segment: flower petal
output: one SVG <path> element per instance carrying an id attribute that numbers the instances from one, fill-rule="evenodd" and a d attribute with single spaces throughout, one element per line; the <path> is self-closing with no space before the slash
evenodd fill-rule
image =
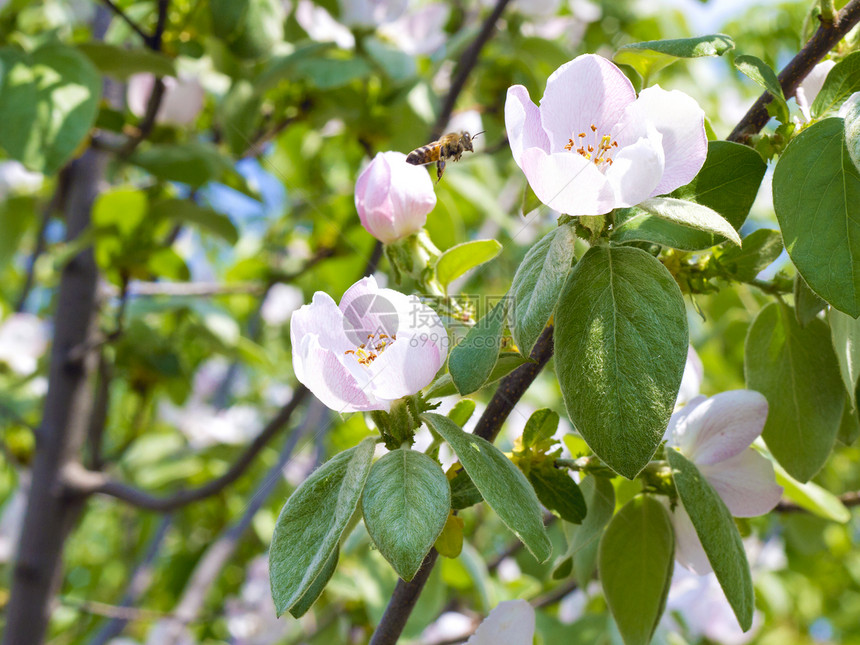
<path id="1" fill-rule="evenodd" d="M 391 185 L 388 191 L 394 215 L 394 226 L 398 239 L 405 237 L 419 231 L 426 222 L 428 213 L 435 207 L 437 200 L 432 181 L 425 167 L 416 166 L 406 163 L 406 155 L 398 152 L 386 152 L 391 176 Z"/>
<path id="2" fill-rule="evenodd" d="M 349 349 L 354 349 L 354 345 L 347 337 L 344 331 L 344 317 L 331 297 L 326 293 L 319 291 L 314 294 L 311 304 L 302 306 L 292 314 L 290 322 L 291 345 L 297 346 L 305 335 L 313 334 L 318 336 L 320 344 L 323 348 L 342 353 Z"/>
<path id="3" fill-rule="evenodd" d="M 700 575 L 704 575 L 713 571 L 690 518 L 683 506 L 679 503 L 674 510 L 670 512 L 670 519 L 673 526 L 675 537 L 675 559 L 686 568 Z"/>
<path id="4" fill-rule="evenodd" d="M 643 89 L 635 103 L 636 108 L 645 120 L 651 122 L 662 135 L 662 143 L 665 159 L 665 165 L 662 178 L 650 196 L 665 194 L 690 182 L 700 170 L 706 158 L 708 145 L 704 125 L 704 112 L 695 100 L 686 94 L 677 90 L 667 91 L 657 86 Z"/>
<path id="5" fill-rule="evenodd" d="M 674 413 L 671 417 L 667 428 L 664 434 L 663 439 L 668 441 L 669 445 L 675 447 L 680 448 L 688 418 L 696 407 L 703 403 L 708 399 L 703 395 L 699 395 L 690 400 L 684 407 Z"/>
<path id="6" fill-rule="evenodd" d="M 466 645 L 531 645 L 534 639 L 535 623 L 535 612 L 529 603 L 523 600 L 510 600 L 499 603 L 490 613 L 466 643 Z"/>
<path id="7" fill-rule="evenodd" d="M 562 213 L 573 215 L 595 215 L 607 213 L 615 207 L 615 197 L 611 185 L 594 164 L 578 154 L 567 152 L 548 154 L 536 147 L 524 151 L 522 157 L 522 167 L 530 185 L 541 202 Z"/>
<path id="8" fill-rule="evenodd" d="M 604 58 L 596 55 L 582 55 L 556 69 L 547 81 L 546 89 L 540 105 L 541 123 L 549 138 L 551 152 L 561 152 L 571 137 L 580 132 L 589 132 L 591 124 L 596 126 L 598 135 L 609 134 L 610 128 L 619 121 L 626 106 L 636 99 L 635 91 L 631 83 L 619 68 Z"/>
<path id="9" fill-rule="evenodd" d="M 521 85 L 515 85 L 508 89 L 505 107 L 505 124 L 513 157 L 517 164 L 522 168 L 521 156 L 524 150 L 533 147 L 537 147 L 549 153 L 549 140 L 541 125 L 541 118 L 539 109 L 531 100 L 525 87 Z"/>
<path id="10" fill-rule="evenodd" d="M 714 488 L 726 504 L 734 517 L 753 517 L 765 514 L 773 509 L 782 497 L 783 488 L 776 483 L 774 469 L 770 461 L 753 449 L 749 448 L 735 456 L 715 464 L 701 466 L 700 471 Z"/>
<path id="11" fill-rule="evenodd" d="M 326 406 L 340 413 L 375 410 L 389 410 L 390 402 L 377 400 L 360 386 L 356 378 L 341 361 L 336 353 L 320 347 L 318 338 L 314 333 L 303 337 L 299 345 L 293 345 L 293 365 L 297 378 Z"/>
<path id="12" fill-rule="evenodd" d="M 834 60 L 826 60 L 815 65 L 798 86 L 795 96 L 798 106 L 806 121 L 811 120 L 810 107 L 823 86 L 825 80 L 830 71 L 836 64 Z"/>
<path id="13" fill-rule="evenodd" d="M 651 196 L 664 173 L 664 159 L 660 133 L 649 125 L 647 134 L 631 145 L 623 146 L 613 157 L 613 163 L 606 171 L 605 176 L 612 186 L 616 197 L 616 207 L 634 206 Z"/>
<path id="14" fill-rule="evenodd" d="M 743 452 L 762 432 L 767 416 L 768 406 L 765 397 L 759 393 L 751 390 L 735 390 L 718 394 L 697 406 L 675 429 L 676 443 L 683 454 L 700 466 L 715 464 L 731 458 Z"/>

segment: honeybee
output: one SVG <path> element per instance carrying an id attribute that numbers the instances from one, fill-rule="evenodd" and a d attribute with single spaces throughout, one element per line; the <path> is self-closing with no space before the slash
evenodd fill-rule
<path id="1" fill-rule="evenodd" d="M 444 135 L 438 140 L 418 148 L 414 150 L 407 155 L 406 161 L 413 165 L 425 165 L 435 162 L 437 169 L 437 183 L 441 180 L 447 160 L 459 161 L 463 151 L 473 151 L 472 140 L 484 131 L 478 132 L 472 137 L 466 130 L 458 133 L 454 132 Z"/>

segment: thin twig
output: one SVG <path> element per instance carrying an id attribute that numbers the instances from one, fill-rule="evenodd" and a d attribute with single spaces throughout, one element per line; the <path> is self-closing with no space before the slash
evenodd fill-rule
<path id="1" fill-rule="evenodd" d="M 299 385 L 294 391 L 292 398 L 264 428 L 260 433 L 224 474 L 199 487 L 181 491 L 169 496 L 159 497 L 109 477 L 103 473 L 88 471 L 78 468 L 67 470 L 64 474 L 64 483 L 67 494 L 72 496 L 87 495 L 97 493 L 115 497 L 133 506 L 159 512 L 169 512 L 216 494 L 235 481 L 249 468 L 258 454 L 289 422 L 293 414 L 310 392 L 303 385 Z"/>
<path id="2" fill-rule="evenodd" d="M 111 0 L 103 0 L 103 3 L 116 15 L 121 19 L 142 39 L 145 44 L 149 44 L 151 36 L 145 32 L 143 30 L 139 25 L 128 16 L 122 8 L 117 5 Z"/>
<path id="3" fill-rule="evenodd" d="M 783 68 L 778 77 L 785 96 L 790 97 L 794 95 L 800 83 L 812 69 L 860 20 L 860 0 L 851 0 L 838 14 L 833 23 L 822 23 L 817 31 L 796 56 Z M 766 91 L 756 101 L 733 130 L 727 139 L 735 142 L 746 143 L 766 125 L 770 117 L 766 109 L 773 97 Z"/>
<path id="4" fill-rule="evenodd" d="M 477 37 L 463 53 L 459 62 L 448 93 L 445 98 L 433 129 L 432 139 L 437 139 L 443 134 L 443 130 L 450 119 L 455 104 L 478 60 L 482 49 L 493 34 L 497 22 L 511 0 L 498 0 L 492 11 L 485 20 Z"/>

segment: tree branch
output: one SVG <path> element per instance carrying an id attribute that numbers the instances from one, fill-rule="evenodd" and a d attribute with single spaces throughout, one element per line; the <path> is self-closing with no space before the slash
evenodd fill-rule
<path id="1" fill-rule="evenodd" d="M 851 0 L 838 14 L 832 23 L 823 22 L 813 36 L 793 59 L 783 68 L 778 77 L 785 96 L 790 97 L 794 95 L 800 83 L 812 69 L 860 20 L 860 0 Z M 757 100 L 733 130 L 727 140 L 742 143 L 746 143 L 766 125 L 771 116 L 767 113 L 767 106 L 773 98 L 766 91 Z"/>
<path id="2" fill-rule="evenodd" d="M 487 407 L 477 423 L 474 434 L 490 441 L 494 441 L 508 415 L 553 354 L 553 328 L 549 325 L 540 336 L 531 354 L 532 362 L 523 364 L 502 380 Z M 369 645 L 392 645 L 396 643 L 414 607 L 438 557 L 435 547 L 428 553 L 415 577 L 409 582 L 399 579 L 385 612 L 371 640 Z"/>
<path id="3" fill-rule="evenodd" d="M 492 35 L 498 20 L 511 0 L 497 0 L 493 10 L 485 20 L 478 35 L 462 55 L 458 63 L 449 91 L 444 100 L 432 132 L 431 139 L 437 139 L 444 134 L 443 130 L 450 119 L 455 104 L 478 60 L 481 51 Z"/>
<path id="4" fill-rule="evenodd" d="M 809 513 L 809 510 L 800 506 L 795 503 L 787 501 L 780 501 L 773 510 L 776 512 L 789 513 L 800 512 Z M 843 494 L 838 499 L 845 506 L 850 508 L 851 507 L 860 506 L 860 490 Z"/>
<path id="5" fill-rule="evenodd" d="M 88 471 L 80 467 L 66 469 L 63 474 L 63 482 L 67 493 L 72 496 L 87 495 L 97 493 L 115 497 L 136 507 L 159 512 L 168 512 L 216 494 L 235 481 L 244 473 L 253 462 L 258 453 L 288 424 L 294 412 L 309 394 L 309 390 L 300 384 L 295 390 L 291 399 L 267 425 L 224 474 L 197 488 L 181 491 L 167 497 L 159 497 L 109 477 L 103 473 Z"/>

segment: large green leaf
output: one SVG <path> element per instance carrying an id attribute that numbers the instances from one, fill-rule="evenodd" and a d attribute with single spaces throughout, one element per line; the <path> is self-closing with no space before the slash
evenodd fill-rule
<path id="1" fill-rule="evenodd" d="M 497 240 L 477 240 L 459 244 L 445 251 L 438 259 L 435 268 L 437 279 L 446 289 L 449 284 L 469 270 L 489 261 L 496 257 L 500 253 L 502 246 Z"/>
<path id="2" fill-rule="evenodd" d="M 439 464 L 425 454 L 407 449 L 399 449 L 390 452 L 377 461 L 372 467 L 362 495 L 362 507 L 365 526 L 380 552 L 403 580 L 410 581 L 420 567 L 423 560 L 444 528 L 451 506 L 451 493 L 449 483 Z"/>
<path id="3" fill-rule="evenodd" d="M 708 152 L 706 160 L 698 175 L 688 184 L 673 191 L 668 197 L 697 203 L 712 209 L 728 221 L 738 231 L 745 220 L 754 201 L 766 169 L 766 163 L 755 150 L 740 144 L 724 141 L 711 141 L 708 145 Z M 700 250 L 725 242 L 724 237 L 710 233 L 695 230 L 652 215 L 639 208 L 618 210 L 615 226 L 611 235 L 612 239 L 620 242 L 645 241 L 685 250 Z"/>
<path id="4" fill-rule="evenodd" d="M 648 199 L 640 203 L 637 207 L 657 217 L 687 227 L 710 233 L 722 235 L 738 246 L 742 244 L 740 236 L 730 223 L 714 210 L 695 202 L 671 198 L 662 198 L 658 197 Z"/>
<path id="5" fill-rule="evenodd" d="M 774 469 L 777 483 L 784 488 L 784 497 L 794 502 L 802 508 L 814 514 L 826 519 L 842 523 L 848 523 L 851 519 L 851 513 L 837 497 L 814 482 L 801 483 L 793 478 L 778 463 L 773 462 Z"/>
<path id="6" fill-rule="evenodd" d="M 729 511 L 720 497 L 703 476 L 695 465 L 673 448 L 666 452 L 680 500 L 689 516 L 714 572 L 741 627 L 745 631 L 751 627 L 754 607 L 754 594 L 749 566 L 740 535 Z"/>
<path id="7" fill-rule="evenodd" d="M 102 84 L 100 75 L 89 59 L 76 49 L 52 42 L 26 55 L 10 48 L 0 49 L 0 144 L 8 154 L 33 170 L 51 175 L 60 169 L 78 148 L 87 135 L 97 116 Z"/>
<path id="8" fill-rule="evenodd" d="M 509 309 L 510 326 L 514 342 L 524 356 L 529 356 L 534 345 L 551 317 L 560 293 L 570 269 L 573 258 L 576 235 L 570 226 L 561 226 L 551 231 L 529 250 L 516 272 L 510 291 L 514 306 Z"/>
<path id="9" fill-rule="evenodd" d="M 483 385 L 485 386 L 496 382 L 504 377 L 523 364 L 529 361 L 518 353 L 506 351 L 501 353 L 498 357 L 497 361 Z M 429 398 L 439 398 L 458 394 L 458 390 L 454 384 L 452 377 L 450 373 L 445 373 L 430 385 L 425 395 Z"/>
<path id="10" fill-rule="evenodd" d="M 130 76 L 140 73 L 149 73 L 159 76 L 176 76 L 173 60 L 163 54 L 145 48 L 128 49 L 102 42 L 89 42 L 77 45 L 78 49 L 87 56 L 102 73 L 119 80 L 127 80 Z"/>
<path id="11" fill-rule="evenodd" d="M 638 248 L 598 246 L 589 250 L 573 269 L 560 298 L 555 317 L 555 366 L 567 410 L 577 430 L 596 454 L 617 472 L 631 479 L 647 464 L 660 442 L 669 420 L 681 381 L 688 351 L 688 329 L 683 297 L 671 274 L 652 256 Z"/>
<path id="12" fill-rule="evenodd" d="M 551 461 L 546 461 L 539 466 L 531 468 L 528 473 L 528 480 L 532 485 L 541 503 L 548 509 L 556 512 L 565 521 L 576 524 L 581 523 L 587 512 L 585 500 L 579 487 L 566 471 L 555 468 Z"/>
<path id="13" fill-rule="evenodd" d="M 295 618 L 299 618 L 307 612 L 322 593 L 335 571 L 339 560 L 339 553 L 336 548 L 332 553 L 319 574 L 308 589 L 302 596 L 289 610 L 290 614 Z"/>
<path id="14" fill-rule="evenodd" d="M 600 542 L 599 553 L 600 578 L 608 606 L 615 620 L 625 645 L 648 645 L 664 610 L 674 566 L 674 534 L 668 513 L 661 503 L 647 495 L 640 495 L 629 502 L 613 517 L 606 529 Z"/>
<path id="15" fill-rule="evenodd" d="M 153 204 L 150 209 L 151 216 L 165 219 L 182 224 L 191 224 L 220 237 L 230 244 L 235 244 L 238 240 L 238 231 L 229 217 L 210 208 L 198 205 L 189 199 L 167 199 Z"/>
<path id="16" fill-rule="evenodd" d="M 270 55 L 275 45 L 284 39 L 284 7 L 278 0 L 209 0 L 212 29 L 214 36 L 222 40 L 234 54 L 242 58 L 257 58 Z"/>
<path id="17" fill-rule="evenodd" d="M 366 481 L 370 472 L 375 443 L 374 438 L 367 438 L 355 447 L 338 454 L 309 476 L 290 496 L 277 519 L 269 554 L 269 564 L 272 593 L 278 616 L 297 605 L 312 587 L 316 579 L 325 572 L 344 532 L 357 508 Z"/>
<path id="18" fill-rule="evenodd" d="M 503 298 L 474 326 L 470 329 L 463 340 L 451 351 L 448 361 L 448 369 L 454 384 L 460 394 L 465 395 L 475 392 L 487 382 L 499 356 L 508 303 L 507 298 Z"/>
<path id="19" fill-rule="evenodd" d="M 828 74 L 819 92 L 810 106 L 813 117 L 820 117 L 831 111 L 838 109 L 850 95 L 860 90 L 860 51 L 855 51 L 847 56 L 833 67 Z"/>
<path id="20" fill-rule="evenodd" d="M 211 180 L 216 179 L 231 169 L 230 163 L 213 145 L 199 142 L 176 144 L 154 144 L 139 147 L 129 160 L 160 179 L 185 183 L 193 187 L 199 187 Z"/>
<path id="21" fill-rule="evenodd" d="M 857 214 L 860 201 L 860 171 L 851 160 L 846 147 L 843 119 L 828 118 L 809 127 L 793 140 L 777 163 L 773 179 L 774 206 L 788 254 L 810 288 L 830 304 L 853 317 L 860 316 L 860 221 Z"/>
<path id="22" fill-rule="evenodd" d="M 858 402 L 856 398 L 856 392 L 860 383 L 860 319 L 856 319 L 836 310 L 830 310 L 828 314 L 828 320 L 830 324 L 832 340 L 842 379 L 853 409 L 858 409 Z"/>
<path id="23" fill-rule="evenodd" d="M 422 419 L 451 446 L 469 476 L 487 503 L 496 513 L 510 530 L 518 537 L 539 562 L 545 562 L 551 555 L 552 547 L 543 523 L 541 509 L 536 494 L 521 471 L 500 451 L 486 440 L 465 432 L 445 416 L 429 413 L 422 415 Z"/>
<path id="24" fill-rule="evenodd" d="M 831 451 L 840 423 L 845 395 L 827 325 L 817 318 L 801 329 L 797 321 L 793 309 L 784 304 L 772 303 L 760 311 L 749 330 L 745 345 L 744 369 L 747 386 L 764 394 L 768 401 L 768 416 L 762 436 L 774 457 L 796 480 L 807 481 L 821 468 Z"/>
<path id="25" fill-rule="evenodd" d="M 693 38 L 647 41 L 628 44 L 620 48 L 614 57 L 615 62 L 633 67 L 644 79 L 648 79 L 661 69 L 681 58 L 688 58 L 720 56 L 734 48 L 734 42 L 730 37 L 722 34 L 713 34 Z"/>

